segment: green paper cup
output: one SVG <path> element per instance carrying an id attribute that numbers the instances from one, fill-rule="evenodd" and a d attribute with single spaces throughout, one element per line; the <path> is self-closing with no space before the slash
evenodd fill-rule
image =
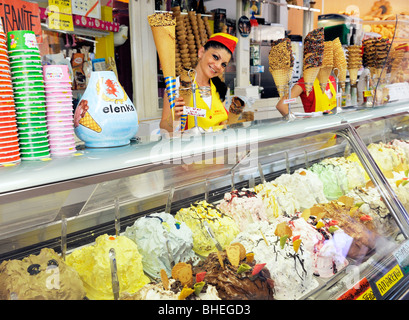
<path id="1" fill-rule="evenodd" d="M 34 31 L 28 30 L 15 30 L 7 32 L 7 48 L 9 52 L 10 53 L 15 50 L 33 50 L 37 49 L 38 51 L 38 47 L 36 37 Z"/>

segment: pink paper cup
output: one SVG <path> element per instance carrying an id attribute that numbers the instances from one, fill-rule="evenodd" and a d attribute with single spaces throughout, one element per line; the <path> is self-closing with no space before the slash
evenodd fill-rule
<path id="1" fill-rule="evenodd" d="M 68 66 L 66 65 L 45 65 L 43 66 L 43 70 L 44 80 L 48 83 L 53 82 L 60 83 L 64 83 L 71 82 L 71 79 Z"/>

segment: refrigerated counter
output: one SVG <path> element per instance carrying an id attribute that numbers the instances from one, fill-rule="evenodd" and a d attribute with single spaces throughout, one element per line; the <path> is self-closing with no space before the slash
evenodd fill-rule
<path id="1" fill-rule="evenodd" d="M 354 156 L 365 171 L 367 179 L 363 188 L 370 184 L 378 193 L 387 212 L 389 227 L 379 232 L 376 243 L 362 255 L 348 260 L 349 265 L 328 279 L 319 279 L 319 286 L 302 299 L 336 299 L 341 298 L 400 299 L 407 290 L 409 220 L 404 192 L 400 193 L 391 184 L 390 173 L 379 167 L 367 147 L 372 143 L 389 142 L 395 139 L 405 139 L 409 133 L 409 103 L 397 102 L 383 106 L 306 119 L 297 119 L 293 121 L 267 120 L 240 123 L 220 131 L 207 134 L 169 138 L 160 136 L 142 137 L 127 146 L 107 149 L 80 149 L 71 157 L 47 161 L 23 162 L 15 166 L 0 168 L 0 260 L 20 259 L 45 247 L 53 248 L 58 252 L 71 250 L 91 243 L 101 234 L 114 234 L 116 230 L 123 231 L 140 217 L 153 212 L 167 212 L 174 213 L 198 200 L 205 200 L 216 203 L 222 199 L 225 193 L 233 189 L 250 188 L 303 168 L 308 169 L 325 159 Z M 389 281 L 392 272 L 394 281 Z M 362 290 L 356 289 L 358 283 Z"/>

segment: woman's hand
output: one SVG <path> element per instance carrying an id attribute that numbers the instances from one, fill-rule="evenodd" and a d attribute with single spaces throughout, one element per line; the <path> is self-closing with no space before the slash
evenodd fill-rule
<path id="1" fill-rule="evenodd" d="M 175 99 L 174 114 L 174 119 L 175 121 L 179 121 L 182 115 L 183 115 L 183 111 L 185 103 L 183 97 L 179 97 Z"/>

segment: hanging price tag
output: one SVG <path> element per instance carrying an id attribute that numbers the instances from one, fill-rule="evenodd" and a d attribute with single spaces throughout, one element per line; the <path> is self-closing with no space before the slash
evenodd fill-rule
<path id="1" fill-rule="evenodd" d="M 296 103 L 294 102 L 296 102 L 296 98 L 290 98 L 292 99 L 288 99 L 284 100 L 284 104 Z"/>
<path id="2" fill-rule="evenodd" d="M 364 90 L 364 97 L 371 97 L 372 96 L 372 92 L 370 90 L 366 90 L 365 92 Z"/>

